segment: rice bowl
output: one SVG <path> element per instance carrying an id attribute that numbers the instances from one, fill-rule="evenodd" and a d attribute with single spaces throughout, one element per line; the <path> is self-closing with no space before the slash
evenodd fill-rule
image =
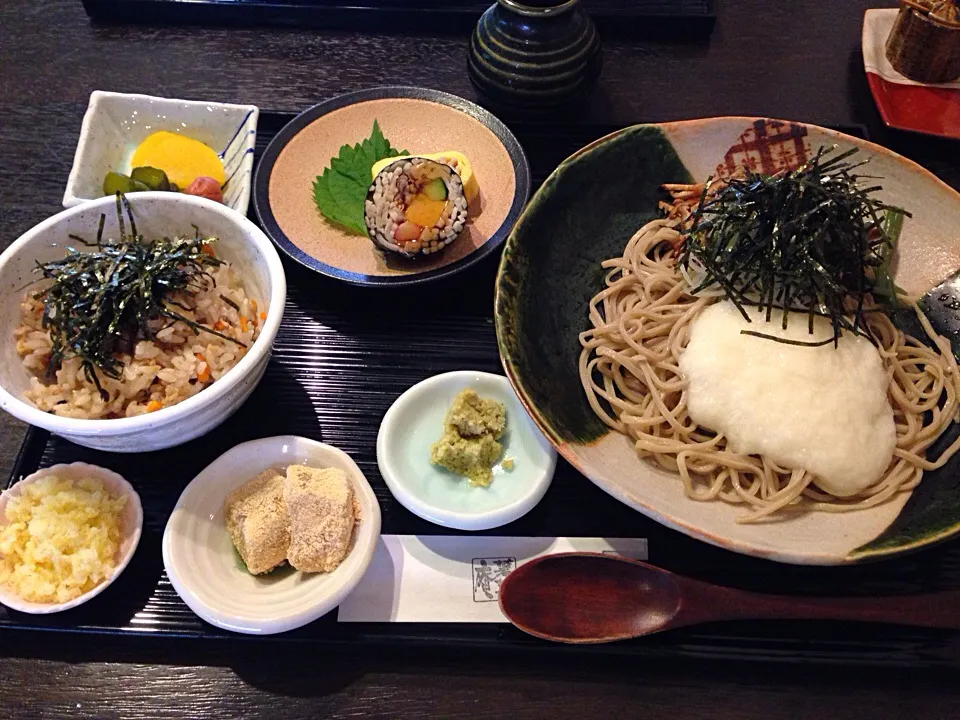
<path id="1" fill-rule="evenodd" d="M 139 232 L 145 237 L 195 234 L 194 224 L 207 236 L 217 236 L 217 253 L 227 264 L 217 269 L 218 283 L 209 295 L 198 294 L 196 310 L 206 320 L 240 324 L 243 316 L 247 328 L 236 330 L 248 348 L 241 353 L 211 341 L 214 337 L 168 328 L 158 342 L 137 344 L 124 367 L 124 381 L 112 386 L 110 378 L 103 378 L 111 400 L 100 404 L 68 360 L 64 360 L 55 384 L 38 377 L 45 351 L 43 333 L 37 326 L 36 308 L 25 295 L 36 263 L 62 258 L 68 234 L 91 237 L 101 214 L 107 215 L 104 239 L 117 236 L 114 198 L 103 198 L 57 214 L 24 234 L 0 256 L 0 300 L 8 310 L 0 318 L 0 336 L 8 340 L 0 345 L 0 407 L 23 421 L 54 432 L 84 446 L 119 452 L 139 452 L 175 446 L 210 431 L 240 407 L 262 377 L 282 316 L 287 287 L 281 262 L 271 242 L 255 225 L 234 211 L 206 199 L 155 192 L 137 193 L 131 200 Z M 211 379 L 198 390 L 190 380 L 196 378 L 204 362 Z M 164 401 L 160 410 L 150 405 L 157 393 Z M 222 301 L 224 294 L 239 310 Z"/>

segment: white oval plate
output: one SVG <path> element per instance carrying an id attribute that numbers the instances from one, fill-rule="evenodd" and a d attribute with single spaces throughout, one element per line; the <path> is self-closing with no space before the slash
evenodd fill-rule
<path id="1" fill-rule="evenodd" d="M 399 502 L 412 512 L 437 525 L 464 530 L 483 530 L 501 526 L 523 516 L 539 502 L 551 483 L 556 463 L 556 452 L 529 417 L 505 377 L 478 371 L 456 371 L 432 377 L 415 385 L 402 394 L 386 413 L 378 435 L 377 446 L 378 466 L 389 488 Z M 430 447 L 442 434 L 444 417 L 456 395 L 465 388 L 473 388 L 482 397 L 491 398 L 505 405 L 507 421 L 502 458 L 513 458 L 515 467 L 510 471 L 504 470 L 499 462 L 494 469 L 494 479 L 489 487 L 471 487 L 466 480 L 430 463 Z"/>
<path id="2" fill-rule="evenodd" d="M 183 491 L 166 526 L 162 542 L 163 562 L 170 581 L 181 598 L 198 616 L 217 627 L 240 633 L 265 635 L 292 630 L 313 621 L 337 607 L 356 586 L 369 566 L 380 531 L 381 519 L 379 506 L 372 489 L 357 465 L 346 453 L 329 445 L 297 436 L 279 436 L 242 443 L 223 454 L 200 473 Z M 226 528 L 223 509 L 224 500 L 229 492 L 269 468 L 282 468 L 294 464 L 304 464 L 316 468 L 336 467 L 345 471 L 352 482 L 361 513 L 349 553 L 340 566 L 330 573 L 302 573 L 286 566 L 264 576 L 252 576 L 243 566 Z"/>
<path id="3" fill-rule="evenodd" d="M 41 469 L 25 477 L 0 495 L 0 527 L 6 523 L 6 506 L 10 499 L 19 495 L 24 487 L 41 479 L 53 475 L 78 479 L 92 476 L 98 478 L 112 494 L 126 496 L 127 500 L 121 520 L 123 537 L 118 553 L 118 561 L 110 577 L 82 595 L 63 603 L 37 603 L 26 601 L 0 585 L 0 603 L 13 610 L 33 614 L 51 614 L 71 609 L 83 604 L 100 594 L 122 573 L 132 559 L 141 537 L 143 521 L 143 511 L 138 493 L 122 476 L 105 468 L 80 462 L 69 464 L 60 464 Z"/>

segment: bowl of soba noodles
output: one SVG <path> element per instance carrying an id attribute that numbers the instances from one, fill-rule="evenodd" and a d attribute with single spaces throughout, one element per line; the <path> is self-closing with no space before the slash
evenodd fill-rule
<path id="1" fill-rule="evenodd" d="M 929 309 L 930 291 L 960 268 L 960 195 L 922 167 L 882 147 L 829 129 L 782 120 L 729 117 L 635 126 L 600 139 L 565 160 L 534 196 L 506 243 L 496 286 L 496 329 L 505 371 L 527 410 L 562 455 L 586 477 L 618 500 L 669 527 L 733 551 L 789 563 L 836 565 L 895 554 L 943 540 L 960 531 L 960 372 L 951 339 Z M 960 303 L 945 303 L 938 311 L 960 316 Z"/>

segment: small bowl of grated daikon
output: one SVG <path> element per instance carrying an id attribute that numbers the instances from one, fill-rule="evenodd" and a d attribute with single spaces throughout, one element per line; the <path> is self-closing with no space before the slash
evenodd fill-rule
<path id="1" fill-rule="evenodd" d="M 0 603 L 13 610 L 33 614 L 49 614 L 77 607 L 99 594 L 123 572 L 134 554 L 142 532 L 143 514 L 139 495 L 123 477 L 107 469 L 84 463 L 54 465 L 27 476 L 0 494 Z"/>

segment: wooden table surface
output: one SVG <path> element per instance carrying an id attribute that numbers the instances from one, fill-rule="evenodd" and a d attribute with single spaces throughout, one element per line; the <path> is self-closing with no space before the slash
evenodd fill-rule
<path id="1" fill-rule="evenodd" d="M 0 637 L 0 717 L 45 718 L 321 717 L 460 718 L 622 717 L 801 718 L 960 718 L 960 685 L 943 675 L 813 668 L 792 669 L 698 663 L 667 665 L 603 662 L 581 667 L 559 655 L 550 662 L 457 654 L 332 657 L 299 649 L 294 657 L 250 643 L 204 645 L 187 641 L 106 639 L 4 632 Z M 4 0 L 0 5 L 0 249 L 59 207 L 89 92 L 98 89 L 256 104 L 264 109 L 296 111 L 336 94 L 380 84 L 427 85 L 475 99 L 465 71 L 466 35 L 396 36 L 324 31 L 106 26 L 91 25 L 78 0 Z M 605 44 L 605 67 L 596 93 L 567 119 L 625 123 L 735 114 L 781 117 L 822 124 L 862 124 L 874 139 L 922 163 L 960 188 L 959 143 L 884 130 L 868 92 L 859 47 L 863 12 L 866 7 L 895 5 L 889 0 L 790 0 L 718 0 L 719 20 L 709 41 L 609 39 Z M 7 477 L 23 435 L 22 424 L 0 414 L 0 474 Z"/>

